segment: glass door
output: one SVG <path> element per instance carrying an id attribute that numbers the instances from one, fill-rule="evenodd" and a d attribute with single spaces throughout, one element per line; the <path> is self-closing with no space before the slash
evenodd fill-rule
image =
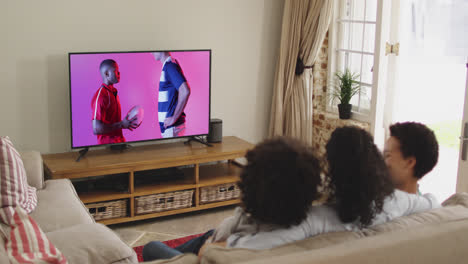
<path id="1" fill-rule="evenodd" d="M 455 192 L 457 180 L 457 172 L 460 143 L 459 139 L 463 115 L 463 105 L 465 100 L 466 66 L 468 39 L 465 28 L 468 28 L 468 0 L 397 0 L 392 2 L 390 21 L 390 44 L 399 44 L 396 54 L 390 58 L 388 64 L 387 93 L 384 118 L 384 123 L 387 128 L 390 123 L 412 121 L 423 123 L 435 131 L 439 144 L 439 160 L 434 170 L 420 180 L 420 190 L 424 193 L 429 192 L 434 194 L 442 201 Z"/>

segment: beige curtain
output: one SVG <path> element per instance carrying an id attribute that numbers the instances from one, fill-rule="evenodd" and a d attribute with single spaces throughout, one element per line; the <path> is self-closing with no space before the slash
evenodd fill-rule
<path id="1" fill-rule="evenodd" d="M 278 136 L 282 135 L 289 136 L 300 139 L 307 143 L 312 144 L 313 113 L 312 100 L 313 83 L 312 68 L 306 69 L 301 75 L 295 75 L 296 62 L 299 56 L 307 67 L 314 64 L 327 32 L 331 20 L 333 8 L 333 0 L 285 0 L 279 58 L 276 70 L 271 113 L 270 128 L 270 136 Z"/>

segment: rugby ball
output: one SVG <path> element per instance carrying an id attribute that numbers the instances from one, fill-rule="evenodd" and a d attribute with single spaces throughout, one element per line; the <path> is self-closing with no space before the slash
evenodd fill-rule
<path id="1" fill-rule="evenodd" d="M 138 118 L 134 121 L 136 122 L 138 128 L 140 126 L 143 120 L 144 116 L 144 110 L 140 105 L 136 105 L 130 109 L 127 114 L 126 118 L 129 120 L 133 119 L 134 117 Z"/>

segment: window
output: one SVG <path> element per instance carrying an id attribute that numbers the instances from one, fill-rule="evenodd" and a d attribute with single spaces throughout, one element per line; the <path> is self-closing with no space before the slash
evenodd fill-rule
<path id="1" fill-rule="evenodd" d="M 371 105 L 373 74 L 374 53 L 377 9 L 377 0 L 337 0 L 335 3 L 335 10 L 330 31 L 329 62 L 329 74 L 328 78 L 331 82 L 336 71 L 343 71 L 347 67 L 353 72 L 359 74 L 359 81 L 362 87 L 360 93 L 352 98 L 350 102 L 353 106 L 354 117 L 363 121 L 369 121 Z M 328 106 L 329 110 L 336 109 L 337 102 Z"/>

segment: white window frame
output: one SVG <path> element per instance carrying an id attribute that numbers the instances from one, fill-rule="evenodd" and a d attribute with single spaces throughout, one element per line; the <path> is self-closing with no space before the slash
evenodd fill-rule
<path id="1" fill-rule="evenodd" d="M 343 22 L 371 24 L 376 24 L 376 30 L 375 34 L 377 34 L 377 25 L 378 21 L 375 22 L 367 21 L 344 19 L 339 19 L 340 15 L 341 7 L 340 5 L 344 4 L 344 1 L 340 0 L 338 1 L 334 1 L 333 15 L 329 30 L 328 65 L 327 88 L 328 86 L 327 92 L 326 111 L 336 113 L 338 113 L 338 108 L 328 100 L 331 89 L 330 85 L 334 79 L 334 74 L 337 68 L 338 35 L 340 30 L 339 22 Z M 356 111 L 353 105 L 352 114 L 352 119 L 358 121 L 370 123 L 372 120 L 374 94 L 376 93 L 376 88 L 374 84 L 360 83 L 364 86 L 371 87 L 370 108 L 368 111 Z M 374 52 L 358 51 L 340 49 L 341 51 L 345 51 L 368 55 L 372 55 L 375 62 L 376 54 L 376 47 L 374 47 Z M 361 69 L 362 67 L 362 58 L 361 60 Z M 375 46 L 379 45 L 375 42 Z M 364 29 L 362 34 L 365 34 Z M 374 77 L 372 82 L 375 82 Z"/>

